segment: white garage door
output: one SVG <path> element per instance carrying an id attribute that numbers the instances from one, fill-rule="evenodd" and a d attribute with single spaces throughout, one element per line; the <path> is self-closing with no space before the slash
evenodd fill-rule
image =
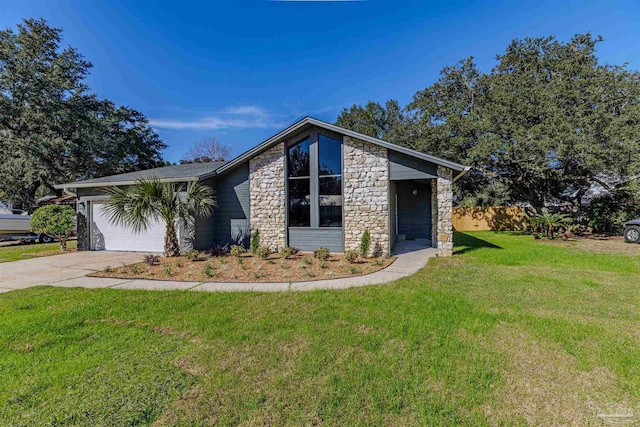
<path id="1" fill-rule="evenodd" d="M 166 227 L 161 223 L 152 223 L 148 229 L 138 234 L 124 227 L 111 224 L 106 214 L 102 212 L 103 203 L 95 202 L 92 203 L 91 246 L 94 250 L 133 251 L 148 252 L 163 252 L 165 231 Z"/>

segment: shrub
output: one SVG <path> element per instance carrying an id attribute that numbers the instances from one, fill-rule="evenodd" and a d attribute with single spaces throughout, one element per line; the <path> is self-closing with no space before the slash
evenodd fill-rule
<path id="1" fill-rule="evenodd" d="M 370 241 L 371 239 L 369 230 L 367 228 L 363 234 L 361 239 L 360 248 L 360 253 L 364 258 L 368 255 L 370 248 Z"/>
<path id="2" fill-rule="evenodd" d="M 230 251 L 231 255 L 236 257 L 240 257 L 245 251 L 244 247 L 243 247 L 239 245 L 232 245 Z"/>
<path id="3" fill-rule="evenodd" d="M 258 256 L 258 252 L 260 248 L 260 239 L 259 230 L 256 230 L 251 237 L 251 253 Z"/>
<path id="4" fill-rule="evenodd" d="M 143 256 L 143 262 L 148 265 L 151 266 L 158 264 L 160 259 L 159 255 L 150 254 Z"/>
<path id="5" fill-rule="evenodd" d="M 213 267 L 211 266 L 212 265 L 208 263 L 205 265 L 204 272 L 207 277 L 213 277 Z"/>
<path id="6" fill-rule="evenodd" d="M 225 256 L 228 251 L 229 247 L 229 245 L 227 244 L 223 245 L 218 242 L 216 242 L 212 247 L 211 251 L 211 255 L 214 257 L 221 257 Z"/>
<path id="7" fill-rule="evenodd" d="M 281 248 L 280 253 L 280 254 L 283 258 L 287 259 L 296 254 L 300 251 L 299 250 L 293 247 L 288 247 L 286 246 Z"/>
<path id="8" fill-rule="evenodd" d="M 164 271 L 166 276 L 171 276 L 172 274 L 172 269 L 170 265 L 168 263 L 165 267 Z"/>
<path id="9" fill-rule="evenodd" d="M 257 249 L 256 254 L 256 255 L 264 259 L 267 259 L 271 253 L 271 251 L 269 247 L 265 246 L 261 246 Z"/>
<path id="10" fill-rule="evenodd" d="M 637 197 L 621 192 L 620 194 L 612 195 L 607 195 L 594 199 L 586 210 L 587 222 L 588 226 L 598 233 L 619 234 L 623 232 L 625 222 L 640 216 L 640 202 Z"/>
<path id="11" fill-rule="evenodd" d="M 202 259 L 201 254 L 199 251 L 192 249 L 183 254 L 183 256 L 191 261 L 199 261 Z"/>
<path id="12" fill-rule="evenodd" d="M 359 255 L 358 251 L 352 249 L 348 249 L 345 253 L 345 260 L 349 262 L 349 263 L 353 263 L 358 259 Z"/>
<path id="13" fill-rule="evenodd" d="M 66 245 L 71 233 L 75 226 L 75 214 L 74 209 L 69 206 L 63 205 L 45 205 L 35 210 L 30 221 L 30 230 L 35 233 L 44 233 L 59 240 L 61 245 L 61 250 L 66 251 Z"/>
<path id="14" fill-rule="evenodd" d="M 314 257 L 319 260 L 321 261 L 325 261 L 329 259 L 330 255 L 330 250 L 327 248 L 321 247 L 314 251 Z"/>
<path id="15" fill-rule="evenodd" d="M 383 255 L 383 251 L 382 247 L 379 242 L 376 242 L 376 243 L 373 250 L 372 255 L 374 258 L 378 258 L 382 256 Z"/>

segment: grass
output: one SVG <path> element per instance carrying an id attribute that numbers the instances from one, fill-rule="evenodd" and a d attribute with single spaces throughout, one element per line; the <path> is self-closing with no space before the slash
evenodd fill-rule
<path id="1" fill-rule="evenodd" d="M 607 421 L 598 414 L 636 413 L 640 407 L 640 295 L 639 291 L 640 256 L 597 253 L 533 240 L 530 236 L 479 232 L 455 235 L 457 257 L 434 259 L 426 270 L 388 285 L 336 291 L 265 293 L 214 293 L 32 288 L 0 295 L 0 425 L 312 425 L 600 425 Z"/>
<path id="2" fill-rule="evenodd" d="M 37 257 L 56 255 L 64 253 L 65 252 L 60 251 L 60 242 L 52 242 L 54 243 L 42 244 L 19 244 L 8 246 L 4 246 L 0 247 L 0 263 L 16 261 Z M 72 240 L 67 242 L 67 250 L 76 250 L 77 240 Z"/>

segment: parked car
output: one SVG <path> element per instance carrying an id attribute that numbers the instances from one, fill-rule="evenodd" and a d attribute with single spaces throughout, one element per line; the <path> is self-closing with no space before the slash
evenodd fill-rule
<path id="1" fill-rule="evenodd" d="M 626 228 L 624 232 L 625 242 L 630 243 L 640 243 L 640 218 L 628 222 L 625 224 Z"/>

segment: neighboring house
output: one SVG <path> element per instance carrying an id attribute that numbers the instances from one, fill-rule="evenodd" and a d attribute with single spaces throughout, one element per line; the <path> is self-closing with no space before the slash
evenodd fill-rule
<path id="1" fill-rule="evenodd" d="M 164 225 L 155 224 L 139 236 L 124 228 L 110 224 L 101 210 L 105 199 L 102 190 L 105 186 L 133 185 L 138 178 L 154 176 L 163 181 L 174 182 L 198 181 L 213 187 L 218 205 L 210 217 L 197 220 L 193 230 L 179 232 L 182 244 L 202 250 L 209 249 L 214 243 L 227 244 L 241 243 L 247 246 L 250 233 L 259 230 L 261 242 L 275 250 L 286 245 L 309 251 L 324 246 L 335 252 L 359 248 L 362 235 L 367 228 L 371 235 L 371 248 L 378 246 L 384 252 L 391 252 L 396 241 L 403 239 L 426 239 L 444 255 L 452 254 L 452 183 L 467 170 L 465 166 L 396 145 L 307 117 L 232 160 L 225 162 L 177 165 L 59 185 L 55 187 L 77 193 L 79 218 L 79 244 L 79 248 L 136 251 L 163 251 Z"/>

